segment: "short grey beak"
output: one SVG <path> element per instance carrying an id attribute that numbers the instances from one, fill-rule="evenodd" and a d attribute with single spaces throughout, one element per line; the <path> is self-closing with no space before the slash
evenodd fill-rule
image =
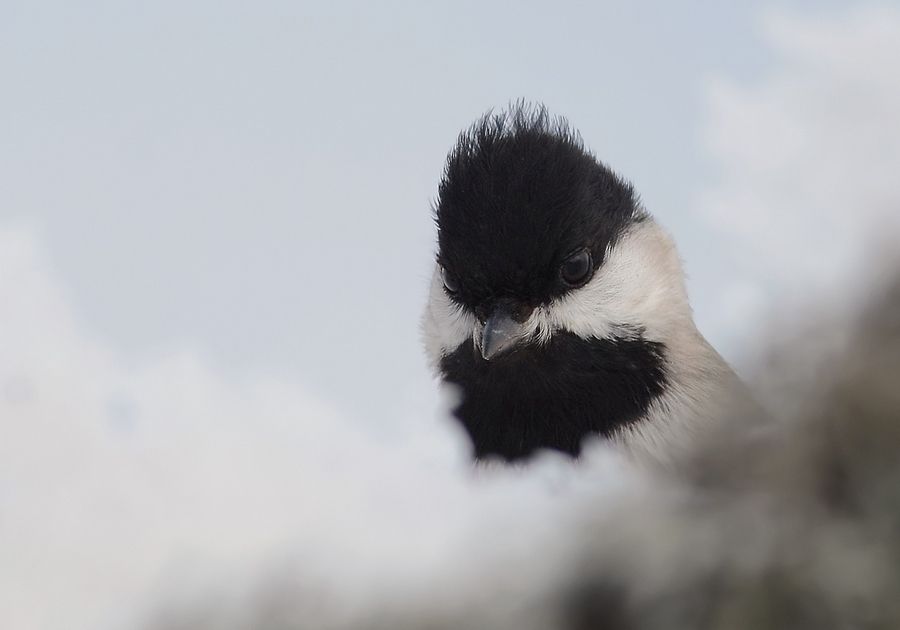
<path id="1" fill-rule="evenodd" d="M 482 328 L 479 346 L 482 357 L 489 361 L 511 349 L 519 342 L 524 335 L 524 327 L 522 323 L 517 322 L 505 308 L 499 308 L 489 316 Z"/>

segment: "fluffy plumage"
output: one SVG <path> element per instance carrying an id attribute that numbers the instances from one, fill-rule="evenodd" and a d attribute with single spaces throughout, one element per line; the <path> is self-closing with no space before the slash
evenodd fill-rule
<path id="1" fill-rule="evenodd" d="M 544 108 L 519 104 L 502 113 L 487 115 L 462 134 L 448 158 L 435 209 L 438 237 L 436 264 L 423 325 L 428 355 L 441 379 L 460 388 L 461 402 L 455 413 L 471 438 L 474 456 L 519 460 L 544 447 L 577 456 L 584 437 L 599 435 L 617 440 L 633 452 L 666 460 L 692 431 L 741 388 L 734 374 L 694 327 L 678 256 L 670 239 L 639 202 L 632 186 L 595 158 L 563 120 L 551 117 Z M 563 268 L 575 257 L 586 253 L 590 264 L 586 278 L 572 283 Z"/>

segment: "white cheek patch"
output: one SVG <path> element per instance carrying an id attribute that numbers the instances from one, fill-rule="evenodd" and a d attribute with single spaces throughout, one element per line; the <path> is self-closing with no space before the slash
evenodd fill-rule
<path id="1" fill-rule="evenodd" d="M 476 322 L 474 316 L 463 309 L 451 300 L 444 290 L 440 275 L 440 269 L 436 266 L 432 276 L 428 300 L 422 323 L 422 331 L 427 355 L 432 367 L 436 369 L 441 358 L 457 349 L 461 344 L 467 342 L 471 343 Z"/>
<path id="2" fill-rule="evenodd" d="M 671 238 L 653 220 L 647 219 L 632 226 L 607 253 L 606 258 L 593 277 L 586 285 L 536 311 L 534 329 L 540 332 L 537 338 L 545 338 L 557 330 L 565 330 L 584 338 L 603 338 L 627 336 L 640 329 L 649 340 L 665 340 L 676 328 L 692 318 L 684 284 L 680 261 Z"/>

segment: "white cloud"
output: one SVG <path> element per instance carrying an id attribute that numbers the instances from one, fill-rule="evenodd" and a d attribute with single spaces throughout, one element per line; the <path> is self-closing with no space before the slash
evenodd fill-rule
<path id="1" fill-rule="evenodd" d="M 846 299 L 878 267 L 900 233 L 900 187 L 896 186 L 900 163 L 900 51 L 900 10 L 868 7 L 819 17 L 770 13 L 764 21 L 764 36 L 777 57 L 774 67 L 757 80 L 744 84 L 719 78 L 710 87 L 711 116 L 706 132 L 707 145 L 722 173 L 719 183 L 703 197 L 701 212 L 724 236 L 746 274 L 742 296 L 755 291 L 768 296 L 769 302 L 793 305 L 826 296 Z M 744 312 L 747 320 L 761 317 L 766 300 L 758 300 L 759 308 Z M 722 300 L 723 313 L 742 309 L 725 295 Z"/>

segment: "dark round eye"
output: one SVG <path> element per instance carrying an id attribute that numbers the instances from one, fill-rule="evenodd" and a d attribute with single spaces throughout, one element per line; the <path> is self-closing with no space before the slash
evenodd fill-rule
<path id="1" fill-rule="evenodd" d="M 453 294 L 457 293 L 459 287 L 455 279 L 446 269 L 442 267 L 441 270 L 441 277 L 444 288 L 448 293 Z"/>
<path id="2" fill-rule="evenodd" d="M 560 268 L 560 273 L 562 278 L 568 285 L 577 286 L 586 282 L 593 270 L 592 258 L 589 250 L 585 249 L 577 252 L 568 257 L 563 263 Z"/>

